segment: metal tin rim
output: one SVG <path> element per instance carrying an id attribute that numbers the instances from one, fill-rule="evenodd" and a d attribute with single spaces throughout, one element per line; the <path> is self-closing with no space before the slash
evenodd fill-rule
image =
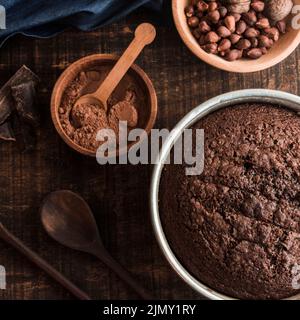
<path id="1" fill-rule="evenodd" d="M 151 219 L 155 234 L 160 247 L 166 258 L 172 267 L 181 278 L 196 291 L 211 300 L 236 300 L 235 298 L 222 294 L 210 288 L 202 283 L 190 274 L 178 260 L 170 247 L 162 227 L 159 211 L 158 197 L 161 173 L 164 166 L 164 162 L 168 155 L 173 145 L 182 133 L 184 129 L 188 128 L 196 122 L 210 113 L 225 107 L 241 103 L 252 102 L 263 102 L 281 105 L 295 111 L 300 112 L 300 97 L 292 94 L 280 91 L 264 89 L 248 89 L 225 93 L 209 100 L 201 104 L 186 115 L 173 129 L 163 145 L 159 156 L 154 167 L 151 181 L 150 198 Z M 300 299 L 300 294 L 289 298 L 291 300 L 296 300 Z"/>

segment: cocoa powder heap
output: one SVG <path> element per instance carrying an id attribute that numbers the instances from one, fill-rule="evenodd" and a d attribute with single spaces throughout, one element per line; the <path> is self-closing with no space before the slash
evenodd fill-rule
<path id="1" fill-rule="evenodd" d="M 100 129 L 111 129 L 116 133 L 116 137 L 118 138 L 119 128 L 119 121 L 127 121 L 129 129 L 136 128 L 138 121 L 138 113 L 135 105 L 136 103 L 136 92 L 134 87 L 129 84 L 124 97 L 121 101 L 112 94 L 107 103 L 108 107 L 108 112 L 94 104 L 85 104 L 75 105 L 75 103 L 81 96 L 85 94 L 87 89 L 98 80 L 98 72 L 94 71 L 89 72 L 81 72 L 70 84 L 64 93 L 59 111 L 59 115 L 62 126 L 66 134 L 78 145 L 84 148 L 95 152 L 101 143 L 95 139 Z M 95 89 L 89 89 L 93 91 Z"/>

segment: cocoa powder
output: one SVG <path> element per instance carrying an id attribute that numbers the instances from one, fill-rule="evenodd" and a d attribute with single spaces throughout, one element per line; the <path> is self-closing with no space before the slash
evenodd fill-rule
<path id="1" fill-rule="evenodd" d="M 75 102 L 83 95 L 94 91 L 101 81 L 101 76 L 99 72 L 95 71 L 89 71 L 85 72 L 81 72 L 69 85 L 64 92 L 61 105 L 59 109 L 59 115 L 62 126 L 66 134 L 78 145 L 92 151 L 96 151 L 101 143 L 95 139 L 100 129 L 111 129 L 115 132 L 117 137 L 119 132 L 119 121 L 127 121 L 129 130 L 136 127 L 138 122 L 138 113 L 136 108 L 137 100 L 136 90 L 133 84 L 128 83 L 122 98 L 120 100 L 120 94 L 113 93 L 107 102 L 108 108 L 107 112 L 102 108 L 94 104 L 83 104 L 75 106 Z"/>

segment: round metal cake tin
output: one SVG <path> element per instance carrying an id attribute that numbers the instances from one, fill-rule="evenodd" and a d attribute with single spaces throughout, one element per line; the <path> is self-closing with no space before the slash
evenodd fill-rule
<path id="1" fill-rule="evenodd" d="M 235 300 L 235 298 L 222 294 L 210 288 L 202 283 L 189 273 L 176 257 L 169 244 L 163 229 L 160 217 L 159 208 L 159 192 L 160 180 L 163 167 L 172 147 L 184 130 L 190 127 L 202 118 L 211 113 L 222 108 L 242 103 L 253 102 L 261 102 L 274 104 L 289 108 L 300 113 L 300 97 L 285 92 L 265 89 L 248 89 L 244 90 L 235 91 L 220 95 L 205 102 L 200 105 L 187 114 L 175 127 L 170 134 L 163 145 L 160 154 L 153 171 L 151 183 L 150 197 L 151 217 L 155 234 L 160 247 L 169 263 L 179 276 L 190 286 L 199 293 L 209 299 L 214 300 Z M 300 300 L 300 294 L 287 299 L 294 300 Z"/>

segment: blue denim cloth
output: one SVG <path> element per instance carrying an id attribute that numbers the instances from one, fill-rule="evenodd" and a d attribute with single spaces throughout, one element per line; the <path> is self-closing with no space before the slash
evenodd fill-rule
<path id="1" fill-rule="evenodd" d="M 29 36 L 44 37 L 48 37 L 54 35 L 68 27 L 73 26 L 85 31 L 94 29 L 102 25 L 110 23 L 128 14 L 139 7 L 146 6 L 154 10 L 160 10 L 163 0 L 56 0 L 0 0 L 0 5 L 6 9 L 6 30 L 0 30 L 0 45 L 9 37 L 16 33 L 21 33 Z"/>

